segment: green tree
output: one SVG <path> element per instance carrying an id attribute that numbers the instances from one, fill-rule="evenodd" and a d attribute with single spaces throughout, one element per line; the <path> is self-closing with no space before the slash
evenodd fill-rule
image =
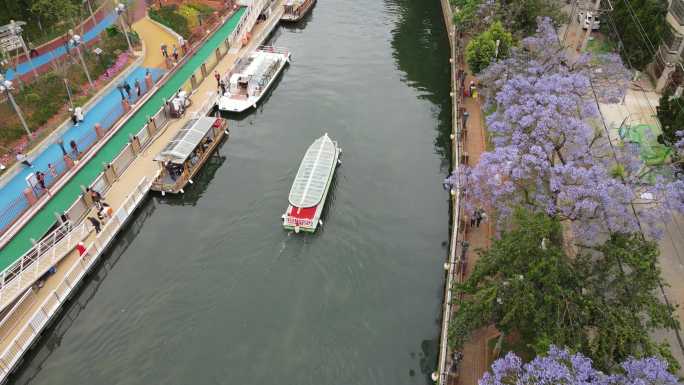
<path id="1" fill-rule="evenodd" d="M 672 147 L 679 139 L 676 135 L 676 131 L 684 131 L 684 100 L 673 97 L 672 92 L 668 90 L 661 96 L 659 104 L 657 108 L 657 116 L 661 124 L 662 130 L 662 137 L 659 137 L 659 142 Z"/>
<path id="2" fill-rule="evenodd" d="M 488 29 L 470 40 L 466 48 L 466 60 L 470 68 L 474 73 L 478 73 L 485 68 L 496 58 L 501 59 L 507 57 L 510 49 L 513 43 L 512 35 L 504 29 L 502 23 L 497 21 L 491 25 Z M 497 40 L 499 41 L 498 50 L 497 49 Z"/>
<path id="3" fill-rule="evenodd" d="M 590 357 L 598 367 L 607 370 L 630 356 L 639 357 L 655 354 L 674 362 L 667 346 L 651 340 L 650 335 L 654 329 L 679 327 L 671 308 L 659 300 L 656 291 L 662 281 L 657 263 L 658 250 L 656 244 L 635 235 L 614 235 L 601 246 L 583 249 L 577 256 L 569 257 L 563 249 L 561 223 L 543 214 L 533 214 L 520 210 L 514 216 L 512 230 L 504 232 L 487 251 L 479 251 L 479 259 L 470 278 L 453 288 L 458 309 L 449 329 L 451 348 L 459 349 L 472 331 L 492 323 L 506 335 L 515 335 L 523 352 L 531 355 L 543 353 L 552 344 L 569 347 Z"/>
<path id="4" fill-rule="evenodd" d="M 32 11 L 41 16 L 42 20 L 48 21 L 49 23 L 54 24 L 68 20 L 70 20 L 79 12 L 79 6 L 75 5 L 71 0 L 35 0 L 31 6 L 31 11 Z"/>
<path id="5" fill-rule="evenodd" d="M 634 68 L 642 71 L 654 58 L 653 49 L 657 50 L 660 44 L 671 39 L 672 33 L 666 19 L 668 4 L 668 0 L 630 0 L 612 2 L 613 9 L 601 22 L 603 31 L 615 39 L 619 36 L 620 40 L 624 45 L 620 51 L 623 60 Z"/>

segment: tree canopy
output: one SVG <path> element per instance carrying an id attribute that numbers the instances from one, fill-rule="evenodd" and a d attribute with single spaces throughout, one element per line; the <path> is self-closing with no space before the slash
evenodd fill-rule
<path id="1" fill-rule="evenodd" d="M 668 367 L 666 362 L 655 358 L 635 359 L 631 358 L 621 363 L 620 368 L 616 373 L 608 374 L 594 368 L 591 360 L 579 353 L 572 354 L 566 347 L 562 349 L 552 346 L 545 355 L 537 357 L 525 365 L 519 357 L 511 353 L 493 363 L 491 372 L 487 372 L 479 383 L 481 385 L 508 385 L 512 384 L 531 385 L 561 384 L 568 385 L 585 385 L 589 384 L 600 385 L 677 385 L 677 378 L 667 371 Z"/>
<path id="2" fill-rule="evenodd" d="M 629 72 L 615 55 L 582 55 L 576 61 L 566 58 L 550 19 L 540 21 L 538 33 L 521 41 L 521 47 L 512 49 L 510 57 L 492 64 L 480 74 L 481 90 L 485 98 L 485 108 L 494 111 L 485 119 L 493 148 L 483 153 L 475 166 L 461 165 L 446 182 L 459 184 L 470 191 L 466 206 L 484 206 L 493 209 L 499 222 L 503 225 L 515 208 L 521 206 L 573 223 L 573 231 L 579 239 L 601 241 L 610 233 L 633 233 L 641 228 L 632 208 L 644 192 L 650 192 L 655 200 L 646 212 L 640 213 L 640 220 L 646 221 L 655 236 L 662 227 L 665 210 L 684 210 L 684 182 L 676 180 L 659 180 L 654 186 L 644 186 L 639 176 L 643 166 L 636 147 L 627 143 L 620 147 L 611 146 L 600 123 L 597 102 L 618 102 L 624 94 L 629 78 Z"/>
<path id="3" fill-rule="evenodd" d="M 511 33 L 505 30 L 501 22 L 496 21 L 486 30 L 470 40 L 466 48 L 465 57 L 471 71 L 477 74 L 483 69 L 487 67 L 492 61 L 508 57 L 509 51 L 513 43 L 513 39 Z"/>
<path id="4" fill-rule="evenodd" d="M 620 48 L 620 53 L 624 60 L 634 68 L 640 70 L 644 70 L 647 64 L 651 63 L 654 59 L 655 54 L 653 50 L 657 50 L 661 43 L 670 39 L 672 33 L 666 19 L 668 4 L 667 0 L 622 0 L 611 2 L 613 9 L 602 21 L 602 30 L 614 39 L 624 45 Z"/>
<path id="5" fill-rule="evenodd" d="M 458 349 L 474 330 L 493 323 L 504 334 L 518 336 L 527 352 L 541 354 L 552 344 L 567 346 L 586 355 L 601 369 L 610 369 L 627 358 L 655 355 L 672 359 L 667 343 L 657 343 L 649 337 L 651 331 L 662 328 L 680 328 L 671 308 L 659 300 L 655 293 L 661 283 L 660 270 L 657 263 L 658 251 L 657 245 L 638 236 L 617 234 L 601 245 L 581 249 L 578 255 L 570 256 L 564 252 L 560 222 L 540 213 L 534 214 L 519 208 L 515 213 L 510 231 L 503 231 L 488 250 L 480 250 L 478 261 L 471 275 L 462 283 L 453 288 L 458 310 L 451 322 L 449 331 L 452 348 Z"/>

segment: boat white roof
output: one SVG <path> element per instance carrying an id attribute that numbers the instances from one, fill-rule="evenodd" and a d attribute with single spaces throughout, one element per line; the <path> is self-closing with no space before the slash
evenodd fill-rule
<path id="1" fill-rule="evenodd" d="M 165 147 L 154 159 L 156 161 L 168 161 L 181 164 L 186 160 L 212 127 L 217 118 L 211 117 L 202 117 L 189 120 Z"/>
<path id="2" fill-rule="evenodd" d="M 324 194 L 326 185 L 330 176 L 334 169 L 337 149 L 335 143 L 330 139 L 327 133 L 316 140 L 308 149 L 301 163 L 289 194 L 289 201 L 291 205 L 301 208 L 316 206 L 321 201 Z"/>

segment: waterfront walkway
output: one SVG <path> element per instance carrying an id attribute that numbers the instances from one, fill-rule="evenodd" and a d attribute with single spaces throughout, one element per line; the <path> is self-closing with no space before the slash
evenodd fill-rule
<path id="1" fill-rule="evenodd" d="M 110 164 L 114 159 L 129 142 L 129 136 L 135 134 L 146 124 L 148 117 L 152 116 L 164 105 L 165 101 L 177 92 L 200 66 L 226 38 L 237 25 L 245 9 L 241 8 L 210 38 L 158 89 L 154 93 L 118 130 L 98 152 L 64 185 L 40 211 L 33 216 L 0 252 L 0 268 L 7 267 L 25 253 L 32 245 L 31 238 L 37 238 L 46 233 L 55 222 L 55 213 L 62 213 L 82 194 L 81 186 L 89 186 L 102 171 L 103 164 Z"/>
<path id="2" fill-rule="evenodd" d="M 63 301 L 56 288 L 62 286 L 64 281 L 69 281 L 69 274 L 77 265 L 91 262 L 93 255 L 80 256 L 77 250 L 71 250 L 56 266 L 56 272 L 46 280 L 45 285 L 24 297 L 8 319 L 0 324 L 0 375 L 3 379 L 10 373 L 15 362 L 39 334 L 39 329 L 34 333 L 32 325 L 36 319 L 42 320 L 50 315 L 40 316 L 44 311 L 42 304 L 54 297 L 59 301 Z M 197 114 L 203 114 L 216 96 L 216 83 L 213 76 L 207 76 L 195 89 L 191 97 L 192 103 L 182 118 L 170 121 L 151 144 L 135 157 L 127 168 L 111 186 L 104 196 L 104 200 L 117 211 L 129 205 L 133 186 L 140 186 L 142 180 L 149 180 L 155 176 L 158 171 L 158 165 L 152 160 L 166 145 L 188 120 Z M 214 69 L 225 76 L 238 59 L 255 48 L 262 41 L 266 38 L 281 16 L 282 8 L 279 1 L 276 9 L 267 22 L 256 25 L 252 31 L 252 39 L 249 44 L 233 53 L 227 53 Z M 221 27 L 196 54 L 202 61 L 193 61 L 198 67 L 207 57 L 206 53 L 214 51 L 218 44 L 223 42 L 236 26 L 245 9 L 242 9 Z M 101 251 L 98 243 L 101 237 L 107 238 L 113 235 L 106 231 L 97 236 L 88 224 L 88 232 L 82 236 L 86 249 Z M 177 90 L 197 67 L 193 65 L 193 71 L 185 72 L 185 77 L 169 81 L 173 90 Z M 146 120 L 141 120 L 136 127 L 135 132 L 144 126 Z M 161 104 L 147 114 L 153 115 Z M 73 226 L 78 229 L 83 223 L 78 223 Z M 74 286 L 79 282 L 69 282 L 69 286 Z M 94 168 L 93 171 L 100 172 L 102 168 Z M 165 85 L 159 91 L 164 91 Z M 44 325 L 38 325 L 37 330 Z"/>

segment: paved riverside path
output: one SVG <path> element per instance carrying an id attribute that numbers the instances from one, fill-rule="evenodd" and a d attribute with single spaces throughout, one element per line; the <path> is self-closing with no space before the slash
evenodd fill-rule
<path id="1" fill-rule="evenodd" d="M 170 54 L 174 44 L 178 45 L 176 37 L 147 17 L 144 17 L 132 24 L 132 29 L 140 35 L 141 40 L 145 42 L 146 51 L 144 60 L 142 64 L 143 67 L 150 67 L 165 68 L 165 61 L 160 48 L 162 43 L 167 44 Z"/>
<path id="2" fill-rule="evenodd" d="M 166 145 L 196 111 L 200 110 L 209 96 L 215 95 L 216 89 L 216 84 L 213 76 L 207 76 L 191 97 L 193 102 L 182 119 L 172 119 L 157 139 L 138 156 L 134 160 L 126 170 L 111 187 L 103 198 L 109 203 L 115 211 L 119 209 L 129 195 L 131 189 L 138 184 L 143 177 L 152 177 L 158 169 L 158 164 L 152 160 Z M 0 353 L 5 351 L 15 336 L 34 314 L 54 289 L 64 278 L 65 274 L 81 258 L 75 249 L 57 264 L 57 272 L 48 278 L 44 287 L 38 290 L 21 304 L 15 311 L 16 316 L 13 322 L 0 325 Z M 254 38 L 248 46 L 233 54 L 229 53 L 220 61 L 215 70 L 223 74 L 227 73 L 233 66 L 236 60 L 250 50 L 255 48 L 260 39 Z M 266 23 L 261 23 L 254 27 L 252 35 L 256 37 L 266 28 Z M 93 230 L 84 241 L 86 247 L 96 239 Z M 73 226 L 80 226 L 80 223 Z"/>
<path id="3" fill-rule="evenodd" d="M 81 194 L 80 186 L 89 186 L 100 173 L 104 164 L 110 163 L 129 142 L 129 136 L 137 133 L 146 123 L 148 116 L 153 116 L 162 106 L 165 100 L 175 93 L 211 54 L 213 54 L 216 47 L 223 42 L 236 26 L 246 8 L 241 8 L 196 51 L 194 55 L 155 92 L 152 96 L 109 140 L 103 148 L 81 169 L 53 197 L 12 239 L 0 252 L 0 268 L 5 268 L 23 255 L 32 246 L 31 238 L 37 239 L 48 231 L 55 221 L 54 213 L 60 213 L 68 209 Z"/>
<path id="4" fill-rule="evenodd" d="M 475 331 L 465 343 L 462 349 L 463 357 L 459 365 L 457 378 L 451 377 L 451 384 L 476 385 L 488 367 L 489 361 L 487 344 L 490 339 L 499 335 L 494 327 L 486 327 Z M 486 149 L 485 127 L 484 120 L 479 101 L 469 97 L 464 97 L 462 105 L 469 114 L 466 125 L 463 147 L 469 158 L 467 164 L 472 167 L 478 163 L 481 155 Z M 464 211 L 466 232 L 465 238 L 469 245 L 466 257 L 466 268 L 464 274 L 464 280 L 471 274 L 478 259 L 477 249 L 486 249 L 490 247 L 493 230 L 490 220 L 481 223 L 479 227 L 471 227 L 469 222 L 473 213 Z M 472 81 L 476 79 L 470 74 L 463 83 L 467 85 Z"/>
<path id="5" fill-rule="evenodd" d="M 111 25 L 116 21 L 117 17 L 116 13 L 112 13 L 107 16 L 98 22 L 94 27 L 81 36 L 86 43 L 94 39 L 105 29 Z M 36 69 L 66 54 L 66 47 L 60 45 L 59 47 L 32 58 L 32 64 Z M 17 75 L 23 75 L 32 71 L 31 61 L 26 60 L 18 65 L 16 69 L 9 69 L 5 75 L 8 80 L 13 80 Z"/>

